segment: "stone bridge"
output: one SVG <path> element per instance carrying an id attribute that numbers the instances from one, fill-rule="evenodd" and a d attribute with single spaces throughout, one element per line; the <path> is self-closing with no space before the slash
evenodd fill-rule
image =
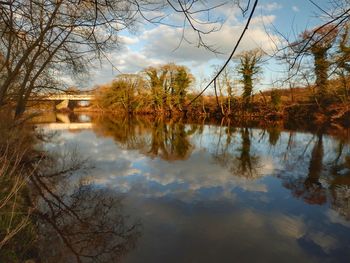
<path id="1" fill-rule="evenodd" d="M 37 100 L 54 101 L 62 101 L 66 100 L 75 101 L 90 101 L 94 99 L 94 95 L 88 94 L 55 94 L 46 96 L 40 97 L 39 96 Z"/>

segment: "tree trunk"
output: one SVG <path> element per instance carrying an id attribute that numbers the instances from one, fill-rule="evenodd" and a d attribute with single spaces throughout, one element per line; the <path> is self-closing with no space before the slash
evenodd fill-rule
<path id="1" fill-rule="evenodd" d="M 326 54 L 327 50 L 322 49 L 317 52 L 314 53 L 314 57 L 315 61 L 314 62 L 315 68 L 316 82 L 317 94 L 320 100 L 324 100 L 327 94 L 328 73 L 328 70 L 329 64 L 327 60 Z"/>

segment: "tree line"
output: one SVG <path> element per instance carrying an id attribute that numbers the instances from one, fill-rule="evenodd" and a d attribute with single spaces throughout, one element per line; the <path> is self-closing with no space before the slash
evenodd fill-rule
<path id="1" fill-rule="evenodd" d="M 263 53 L 260 49 L 255 49 L 239 54 L 235 59 L 237 63 L 234 67 L 228 67 L 219 78 L 215 87 L 215 96 L 201 96 L 197 102 L 189 107 L 191 100 L 199 92 L 194 89 L 195 85 L 195 78 L 187 67 L 170 63 L 158 66 L 148 67 L 136 74 L 120 74 L 109 84 L 98 86 L 95 90 L 95 97 L 94 106 L 102 110 L 117 111 L 123 111 L 129 113 L 164 113 L 168 114 L 184 112 L 190 110 L 198 112 L 206 109 L 214 111 L 220 111 L 223 115 L 231 113 L 234 107 L 240 100 L 244 101 L 245 106 L 249 106 L 253 92 L 253 88 L 256 78 L 262 71 L 261 64 Z M 240 80 L 235 84 L 233 80 L 235 71 L 239 76 Z M 242 96 L 238 90 L 238 86 L 242 88 Z M 209 101 L 204 102 L 205 98 Z"/>
<path id="2" fill-rule="evenodd" d="M 53 92 L 64 92 L 66 87 L 62 77 L 81 78 L 87 76 L 90 63 L 107 57 L 106 52 L 116 48 L 121 44 L 120 32 L 124 30 L 136 31 L 138 22 L 144 22 L 159 24 L 172 13 L 179 15 L 179 20 L 184 29 L 189 28 L 197 34 L 197 46 L 207 47 L 202 36 L 214 31 L 216 19 L 212 18 L 208 12 L 222 6 L 214 4 L 208 4 L 197 1 L 185 1 L 113 0 L 94 1 L 84 0 L 1 0 L 0 5 L 0 108 L 10 106 L 14 108 L 16 117 L 22 115 L 25 110 L 30 97 Z M 204 30 L 200 28 L 201 23 L 194 16 L 206 13 L 208 30 Z"/>
<path id="3" fill-rule="evenodd" d="M 306 86 L 315 88 L 314 97 L 315 101 L 323 106 L 333 102 L 345 101 L 349 100 L 349 85 L 348 85 L 350 74 L 350 44 L 349 33 L 350 25 L 348 21 L 341 28 L 334 24 L 330 24 L 325 26 L 317 27 L 311 30 L 307 30 L 300 34 L 299 39 L 288 45 L 287 52 L 284 53 L 283 58 L 291 65 L 296 66 L 297 70 L 293 77 L 305 82 Z M 308 57 L 312 60 L 298 60 L 301 57 Z M 314 83 L 310 83 L 310 80 L 314 80 Z"/>
<path id="4" fill-rule="evenodd" d="M 22 115 L 31 97 L 49 92 L 62 92 L 66 90 L 60 76 L 69 76 L 77 78 L 86 76 L 91 61 L 104 58 L 106 53 L 120 44 L 120 31 L 134 28 L 140 20 L 158 24 L 171 13 L 176 12 L 183 18 L 184 32 L 187 26 L 197 34 L 197 45 L 211 50 L 204 40 L 203 35 L 215 31 L 215 20 L 208 18 L 208 25 L 214 24 L 206 31 L 202 30 L 194 14 L 204 14 L 222 5 L 205 7 L 198 1 L 156 1 L 152 2 L 144 0 L 133 1 L 127 0 L 119 1 L 109 0 L 105 1 L 31 0 L 6 0 L 0 2 L 0 107 L 9 106 L 14 107 L 16 116 Z M 327 16 L 328 21 L 313 29 L 300 34 L 299 39 L 281 46 L 283 56 L 277 58 L 290 65 L 289 75 L 282 82 L 294 86 L 306 85 L 316 90 L 314 98 L 318 105 L 326 105 L 333 100 L 334 95 L 343 101 L 347 101 L 349 97 L 348 79 L 350 58 L 348 0 L 333 0 L 335 8 Z M 139 106 L 132 103 L 135 93 L 122 93 L 123 98 L 118 99 L 124 110 L 133 111 L 147 105 L 158 111 L 186 111 L 185 105 L 199 108 L 205 100 L 205 95 L 197 98 L 198 94 L 186 94 L 188 88 L 194 79 L 185 75 L 190 73 L 185 69 L 172 69 L 165 66 L 163 69 L 155 68 L 145 72 L 148 90 L 136 93 L 146 98 Z M 250 109 L 252 105 L 254 82 L 261 71 L 262 54 L 254 51 L 247 51 L 239 57 L 240 65 L 236 71 L 240 76 L 243 89 L 243 102 L 240 107 Z M 232 113 L 236 94 L 233 95 L 232 85 L 226 80 L 229 74 L 225 73 L 226 62 L 224 67 L 220 67 L 210 83 L 214 84 L 216 111 L 226 115 Z M 236 6 L 240 7 L 244 16 L 249 11 L 253 14 L 258 1 L 235 1 Z M 330 81 L 338 80 L 339 90 L 330 89 Z M 274 91 L 271 95 L 271 101 L 278 104 L 278 92 Z M 147 16 L 154 11 L 162 11 L 164 16 L 156 17 Z M 144 80 L 133 80 L 131 85 L 139 85 Z M 313 58 L 304 63 L 306 56 Z M 238 42 L 231 55 L 235 54 Z M 313 66 L 308 64 L 313 60 Z"/>
<path id="5" fill-rule="evenodd" d="M 155 111 L 159 112 L 174 111 L 181 111 L 184 104 L 191 84 L 194 84 L 194 78 L 187 67 L 171 63 L 155 67 L 149 67 L 137 74 L 122 74 L 116 77 L 116 79 L 109 84 L 101 86 L 95 91 L 96 98 L 95 102 L 95 106 L 102 109 L 115 111 L 122 110 L 129 113 L 136 112 L 140 112 Z"/>
<path id="6" fill-rule="evenodd" d="M 171 63 L 155 67 L 149 67 L 136 74 L 120 74 L 112 83 L 99 87 L 96 91 L 96 97 L 95 106 L 101 109 L 115 111 L 121 110 L 130 113 L 136 112 L 141 113 L 177 113 L 187 111 L 206 113 L 210 112 L 224 116 L 238 114 L 249 111 L 279 111 L 282 104 L 287 102 L 282 100 L 283 90 L 275 89 L 257 94 L 255 87 L 263 71 L 263 64 L 267 56 L 262 49 L 257 49 L 245 51 L 233 57 L 231 63 L 217 76 L 213 86 L 214 94 L 210 95 L 200 95 L 194 103 L 192 99 L 197 96 L 198 90 L 193 89 L 195 80 L 188 68 Z M 297 40 L 286 47 L 282 56 L 277 57 L 278 61 L 290 65 L 296 61 L 300 55 L 311 58 L 299 62 L 296 73 L 288 79 L 289 83 L 297 79 L 300 87 L 308 87 L 309 91 L 304 97 L 303 101 L 315 102 L 322 107 L 334 103 L 349 101 L 349 92 L 350 56 L 349 23 L 342 28 L 338 29 L 331 25 L 302 32 Z M 214 67 L 214 76 L 220 71 L 220 67 Z M 253 101 L 254 96 L 258 98 Z"/>

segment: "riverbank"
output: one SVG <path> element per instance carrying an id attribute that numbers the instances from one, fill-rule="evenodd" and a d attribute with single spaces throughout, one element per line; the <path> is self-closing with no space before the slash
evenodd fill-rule
<path id="1" fill-rule="evenodd" d="M 51 144 L 55 145 L 56 132 L 45 132 L 35 126 L 35 118 L 30 118 L 34 115 L 23 116 L 14 120 L 12 111 L 8 110 L 0 112 L 0 217 L 0 262 L 65 262 L 82 262 L 92 254 L 97 262 L 108 254 L 107 262 L 116 262 L 129 250 L 133 248 L 139 234 L 139 225 L 130 226 L 127 215 L 122 214 L 122 209 L 120 197 L 110 191 L 93 188 L 87 181 L 83 184 L 80 180 L 73 181 L 72 177 L 79 178 L 79 172 L 84 173 L 89 171 L 93 168 L 81 156 L 79 150 L 67 148 L 61 151 L 54 151 L 44 145 Z M 119 250 L 111 249 L 118 245 Z"/>
<path id="2" fill-rule="evenodd" d="M 198 142 L 191 138 L 203 138 L 203 142 L 211 143 L 205 136 L 214 136 L 217 143 L 208 145 L 224 148 L 212 149 L 212 154 L 217 154 L 232 147 L 237 147 L 241 154 L 230 157 L 222 164 L 225 165 L 247 157 L 248 148 L 252 146 L 251 155 L 247 160 L 255 160 L 254 154 L 255 144 L 265 141 L 265 147 L 282 147 L 278 145 L 287 143 L 288 147 L 294 147 L 294 140 L 300 140 L 301 146 L 304 136 L 313 145 L 313 139 L 325 135 L 323 139 L 339 142 L 339 147 L 350 142 L 350 128 L 336 125 L 315 125 L 305 121 L 303 125 L 289 122 L 281 118 L 277 120 L 272 120 L 260 118 L 235 118 L 227 116 L 219 119 L 215 116 L 210 117 L 201 115 L 195 117 L 179 115 L 170 117 L 159 115 L 128 115 L 117 113 L 111 113 L 91 112 L 77 113 L 58 113 L 40 117 L 42 128 L 37 124 L 37 131 L 53 128 L 52 123 L 63 124 L 63 128 L 50 130 L 49 134 L 64 137 L 52 144 L 51 140 L 46 140 L 46 144 L 60 148 L 59 152 L 74 153 L 62 160 L 60 156 L 55 155 L 53 160 L 45 150 L 45 159 L 39 157 L 38 147 L 33 148 L 35 154 L 23 153 L 27 161 L 37 161 L 35 173 L 23 173 L 9 177 L 12 182 L 25 177 L 26 181 L 20 180 L 22 187 L 18 193 L 16 203 L 14 195 L 11 205 L 7 206 L 7 212 L 2 215 L 4 222 L 9 222 L 14 201 L 20 216 L 16 222 L 25 222 L 23 226 L 1 249 L 0 262 L 18 262 L 48 257 L 46 240 L 56 240 L 50 243 L 50 251 L 56 251 L 62 249 L 64 253 L 75 240 L 86 236 L 96 236 L 96 230 L 91 222 L 95 222 L 96 218 L 105 222 L 105 215 L 114 215 L 114 213 L 108 213 L 94 214 L 95 209 L 106 208 L 105 201 L 112 197 L 119 201 L 118 197 L 105 190 L 99 192 L 95 189 L 84 184 L 75 186 L 72 177 L 79 165 L 73 166 L 68 161 L 77 160 L 76 148 L 63 148 L 70 145 L 66 140 L 73 140 L 81 143 L 79 147 L 85 148 L 85 142 L 94 143 L 111 137 L 122 149 L 135 150 L 151 159 L 158 157 L 168 162 L 179 160 L 186 162 L 195 151 L 192 144 Z M 39 137 L 40 133 L 34 133 L 32 125 L 18 126 L 18 134 L 12 127 L 8 126 L 7 133 L 1 133 L 3 141 L 10 139 L 12 144 L 20 147 L 37 145 L 38 139 L 29 139 Z M 108 246 L 116 243 L 106 234 L 116 225 L 113 219 L 108 219 L 109 223 L 99 236 L 104 240 L 110 240 Z M 76 229 L 84 234 L 67 240 L 67 244 L 58 245 L 63 238 L 70 237 L 69 229 Z M 137 229 L 134 236 L 125 245 L 128 251 L 139 234 Z M 251 175 L 253 169 L 244 174 L 250 180 L 257 177 Z M 67 164 L 66 166 L 51 170 L 57 163 Z M 3 189 L 2 193 L 10 193 L 8 189 L 13 189 L 13 183 L 8 187 Z M 87 250 L 93 252 L 96 248 L 96 244 L 92 243 Z M 78 187 L 68 195 L 66 190 L 68 185 L 72 188 Z M 88 122 L 92 125 L 73 127 L 78 123 L 82 124 Z M 60 262 L 56 255 L 50 255 L 54 262 Z M 80 136 L 93 136 L 88 141 Z M 221 163 L 221 156 L 212 157 Z M 117 161 L 124 157 L 116 153 Z M 1 228 L 1 234 L 6 233 L 6 228 Z M 83 153 L 90 155 L 94 153 L 88 151 Z M 129 227 L 121 226 L 126 232 Z M 19 132 L 28 133 L 28 137 Z M 80 205 L 84 205 L 84 210 L 80 209 Z M 103 242 L 101 249 L 107 244 Z M 32 119 L 33 124 L 38 120 Z M 79 221 L 85 222 L 80 226 Z M 231 154 L 238 154 L 234 150 Z M 114 209 L 121 209 L 117 205 Z M 240 167 L 238 162 L 235 168 Z M 92 200 L 98 200 L 96 204 Z M 79 249 L 79 246 L 71 248 Z M 95 175 L 100 176 L 99 172 Z"/>
<path id="3" fill-rule="evenodd" d="M 93 163 L 95 170 L 84 177 L 105 192 L 122 193 L 125 206 L 132 217 L 139 219 L 142 225 L 142 236 L 137 244 L 137 249 L 131 251 L 124 262 L 157 261 L 167 262 L 170 257 L 178 260 L 180 251 L 182 262 L 195 258 L 199 262 L 204 262 L 202 246 L 213 253 L 211 259 L 233 262 L 242 256 L 242 251 L 273 242 L 287 244 L 286 249 L 275 252 L 277 246 L 267 246 L 259 253 L 270 256 L 269 260 L 273 262 L 284 256 L 290 258 L 291 251 L 298 251 L 299 261 L 312 260 L 322 261 L 326 252 L 333 256 L 348 255 L 349 234 L 348 223 L 350 213 L 348 208 L 349 180 L 349 141 L 339 135 L 330 136 L 322 130 L 310 133 L 302 130 L 285 129 L 283 122 L 262 122 L 267 128 L 258 128 L 258 121 L 236 123 L 228 117 L 218 121 L 214 118 L 190 119 L 167 119 L 161 116 L 122 115 L 77 113 L 70 120 L 71 127 L 61 129 L 45 123 L 40 127 L 58 133 L 57 144 L 48 143 L 59 151 L 67 146 L 78 147 Z M 318 253 L 324 247 L 317 245 L 319 235 L 313 236 L 315 232 L 330 236 L 340 245 L 336 249 Z M 73 128 L 78 121 L 92 123 L 91 128 Z M 291 226 L 299 230 L 295 236 L 283 230 Z M 237 240 L 237 232 L 245 239 L 232 246 L 232 240 Z M 245 253 L 247 262 L 254 262 L 259 258 L 248 258 L 251 253 Z M 202 229 L 215 229 L 213 235 Z M 160 256 L 153 251 L 167 251 Z M 251 218 L 259 219 L 259 224 L 254 220 L 250 226 Z M 314 247 L 319 248 L 314 256 Z M 260 237 L 267 237 L 263 242 Z M 116 221 L 110 221 L 114 226 Z"/>
<path id="4" fill-rule="evenodd" d="M 12 115 L 9 111 L 1 111 L 0 116 L 1 120 L 0 125 L 0 183 L 1 187 L 0 194 L 0 222 L 0 262 L 23 262 L 33 258 L 35 254 L 35 250 L 34 246 L 36 235 L 33 218 L 34 207 L 33 206 L 30 187 L 28 187 L 30 177 L 36 172 L 39 167 L 41 156 L 40 152 L 34 148 L 37 139 L 33 132 L 32 126 L 23 120 L 13 120 Z"/>
<path id="5" fill-rule="evenodd" d="M 238 118 L 224 117 L 220 118 L 204 116 L 192 118 L 189 116 L 176 116 L 168 117 L 161 115 L 142 115 L 136 114 L 132 115 L 128 114 L 95 112 L 91 112 L 49 113 L 33 118 L 33 122 L 44 127 L 49 124 L 50 129 L 54 127 L 53 122 L 56 130 L 67 129 L 74 131 L 90 128 L 94 129 L 100 127 L 104 127 L 108 130 L 113 130 L 118 135 L 127 124 L 141 123 L 149 127 L 153 125 L 157 126 L 161 126 L 165 124 L 171 125 L 173 123 L 181 123 L 193 125 L 200 127 L 207 125 L 223 127 L 227 127 L 227 129 L 233 129 L 243 127 L 247 127 L 257 129 L 292 132 L 299 132 L 316 134 L 320 133 L 327 134 L 333 137 L 346 141 L 350 141 L 350 127 L 346 127 L 333 123 L 316 124 L 309 121 L 299 122 L 280 119 L 278 120 L 268 120 L 252 118 Z"/>
<path id="6" fill-rule="evenodd" d="M 350 127 L 350 105 L 347 103 L 337 103 L 328 105 L 323 107 L 315 103 L 303 102 L 305 103 L 290 103 L 276 107 L 272 107 L 264 103 L 254 103 L 246 110 L 243 104 L 236 104 L 236 107 L 233 107 L 231 111 L 226 113 L 221 108 L 213 106 L 201 107 L 192 106 L 182 110 L 138 110 L 128 113 L 123 110 L 111 110 L 94 107 L 89 107 L 75 108 L 72 112 L 87 112 L 120 115 L 129 114 L 139 116 L 162 116 L 166 118 L 179 118 L 194 119 L 211 118 L 219 120 L 223 118 L 229 118 L 235 121 L 251 121 L 266 122 L 266 124 L 277 122 L 293 123 L 297 126 L 307 126 L 311 125 L 324 126 L 341 126 L 346 128 Z"/>
<path id="7" fill-rule="evenodd" d="M 282 131 L 289 132 L 300 132 L 316 134 L 321 133 L 326 134 L 344 141 L 350 141 L 350 128 L 335 124 L 317 124 L 310 122 L 289 122 L 286 120 L 281 119 L 277 120 L 271 120 L 240 118 L 234 118 L 224 117 L 220 119 L 212 117 L 193 118 L 189 117 L 183 117 L 179 116 L 170 118 L 169 117 L 150 115 L 131 115 L 109 114 L 93 113 L 77 113 L 78 117 L 81 114 L 87 114 L 93 127 L 105 127 L 106 131 L 114 131 L 113 133 L 117 134 L 121 133 L 124 126 L 131 126 L 137 123 L 141 123 L 141 126 L 161 126 L 165 124 L 181 123 L 195 125 L 199 127 L 203 127 L 206 125 L 221 127 L 227 127 L 228 130 L 233 129 L 246 127 L 256 129 L 260 129 L 268 131 L 272 130 L 280 132 Z M 79 119 L 74 113 L 71 120 Z"/>

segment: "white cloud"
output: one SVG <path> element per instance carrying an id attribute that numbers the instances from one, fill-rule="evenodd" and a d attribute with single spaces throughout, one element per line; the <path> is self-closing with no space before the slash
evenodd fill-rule
<path id="1" fill-rule="evenodd" d="M 198 142 L 194 138 L 190 141 L 194 149 L 188 159 L 174 162 L 168 162 L 157 157 L 153 159 L 145 156 L 143 152 L 148 152 L 148 149 L 131 151 L 117 145 L 113 142 L 111 138 L 100 138 L 98 125 L 93 127 L 96 134 L 88 130 L 81 132 L 77 138 L 74 133 L 66 132 L 62 132 L 57 139 L 60 144 L 52 145 L 54 151 L 68 150 L 74 146 L 79 145 L 79 151 L 87 158 L 92 155 L 96 156 L 91 162 L 94 168 L 85 179 L 90 182 L 118 189 L 123 192 L 131 192 L 138 196 L 158 197 L 165 196 L 173 196 L 182 201 L 189 203 L 204 198 L 207 200 L 226 200 L 233 203 L 236 199 L 233 189 L 239 188 L 245 191 L 254 192 L 260 195 L 268 191 L 267 187 L 264 183 L 260 182 L 257 178 L 271 173 L 274 167 L 271 159 L 264 159 L 258 175 L 255 180 L 238 176 L 233 176 L 232 172 L 214 161 L 211 152 L 203 149 L 209 149 L 213 140 L 203 141 L 201 147 L 198 147 Z M 212 191 L 212 194 L 202 195 L 203 191 Z M 141 164 L 142 169 L 138 164 Z"/>
<path id="2" fill-rule="evenodd" d="M 337 248 L 339 244 L 336 238 L 324 233 L 320 232 L 311 232 L 308 236 L 313 242 L 321 247 L 324 251 L 328 253 L 332 250 Z"/>
<path id="3" fill-rule="evenodd" d="M 108 54 L 107 59 L 103 59 L 101 63 L 97 62 L 94 64 L 91 70 L 91 78 L 94 84 L 101 84 L 109 82 L 117 75 L 120 73 L 135 73 L 139 71 L 148 66 L 154 66 L 163 63 L 163 61 L 159 59 L 155 58 L 151 58 L 140 52 L 134 51 L 127 47 L 125 47 L 120 51 L 116 51 L 112 53 Z"/>
<path id="4" fill-rule="evenodd" d="M 271 223 L 278 233 L 285 236 L 297 239 L 303 237 L 306 232 L 307 227 L 301 217 L 291 216 L 289 216 L 281 214 L 272 218 L 272 222 Z"/>
<path id="5" fill-rule="evenodd" d="M 129 45 L 133 45 L 138 43 L 139 42 L 139 38 L 135 36 L 131 37 L 127 36 L 120 36 L 119 39 L 120 37 L 120 41 L 122 44 Z"/>
<path id="6" fill-rule="evenodd" d="M 221 30 L 203 36 L 204 42 L 225 55 L 216 55 L 202 48 L 198 48 L 195 46 L 198 42 L 197 33 L 190 29 L 185 29 L 185 38 L 193 44 L 189 44 L 184 40 L 179 47 L 183 31 L 182 29 L 160 26 L 154 29 L 145 32 L 140 38 L 146 42 L 142 51 L 149 57 L 157 57 L 167 61 L 173 61 L 183 63 L 191 63 L 197 65 L 208 62 L 210 60 L 218 58 L 224 58 L 232 49 L 243 29 L 243 23 L 232 23 L 229 21 L 222 26 Z M 252 20 L 250 27 L 241 44 L 238 52 L 259 47 L 270 50 L 272 46 L 271 40 L 265 31 L 263 24 L 264 21 L 272 22 L 275 18 L 274 16 L 263 16 Z"/>
<path id="7" fill-rule="evenodd" d="M 300 10 L 298 6 L 292 6 L 292 10 L 295 12 L 299 12 Z"/>
<path id="8" fill-rule="evenodd" d="M 203 41 L 221 54 L 216 54 L 205 49 L 197 47 L 198 41 L 198 34 L 190 28 L 185 29 L 163 25 L 159 25 L 151 28 L 145 26 L 139 29 L 140 34 L 136 36 L 120 36 L 122 47 L 121 45 L 120 49 L 108 54 L 108 59 L 104 59 L 101 63 L 96 63 L 93 67 L 91 80 L 93 84 L 102 84 L 111 81 L 117 75 L 119 70 L 123 73 L 134 73 L 139 71 L 146 67 L 172 62 L 189 66 L 192 72 L 196 73 L 202 68 L 208 68 L 216 61 L 225 59 L 231 51 L 233 47 L 240 35 L 244 27 L 244 21 L 239 21 L 240 11 L 237 9 L 229 9 L 235 11 L 222 15 L 228 19 L 222 26 L 220 30 L 203 36 Z M 264 27 L 275 20 L 275 16 L 271 15 L 265 16 L 255 17 L 251 22 L 249 29 L 243 39 L 237 52 L 238 53 L 242 51 L 260 47 L 269 52 L 273 47 L 273 41 L 277 41 L 277 36 L 267 34 Z M 210 30 L 213 26 L 218 28 L 220 24 L 201 25 L 201 29 Z M 270 10 L 278 8 L 278 4 L 272 3 L 264 7 Z M 180 15 L 175 15 L 171 16 L 171 21 L 181 21 Z M 220 14 L 228 10 L 221 7 L 217 10 Z M 181 41 L 183 32 L 185 36 L 185 40 Z"/>
<path id="9" fill-rule="evenodd" d="M 282 8 L 282 5 L 279 3 L 275 2 L 271 2 L 271 3 L 262 4 L 261 7 L 262 10 L 270 12 L 273 11 L 277 10 Z"/>
<path id="10" fill-rule="evenodd" d="M 350 222 L 346 220 L 346 219 L 341 216 L 340 216 L 338 212 L 332 209 L 329 209 L 326 213 L 326 215 L 330 221 L 331 222 L 336 224 L 340 224 L 346 227 L 350 227 Z"/>

